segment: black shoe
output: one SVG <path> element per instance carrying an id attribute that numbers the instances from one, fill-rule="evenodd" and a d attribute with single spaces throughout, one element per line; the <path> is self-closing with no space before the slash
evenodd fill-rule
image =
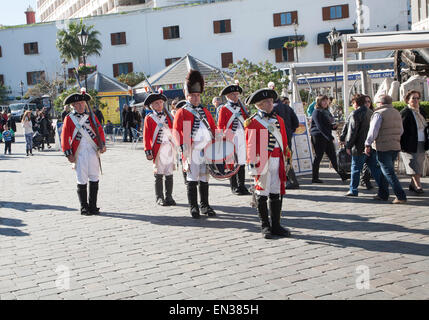
<path id="1" fill-rule="evenodd" d="M 239 195 L 251 195 L 251 194 L 245 186 L 239 186 L 236 190 L 236 194 Z"/>
<path id="2" fill-rule="evenodd" d="M 261 231 L 263 238 L 268 239 L 273 239 L 273 233 L 272 235 L 271 231 L 269 227 L 263 227 Z"/>
<path id="3" fill-rule="evenodd" d="M 418 194 L 423 194 L 424 192 L 422 188 L 417 188 L 412 184 L 409 185 L 409 190 L 414 192 Z"/>
<path id="4" fill-rule="evenodd" d="M 349 191 L 347 194 L 344 195 L 347 197 L 358 197 L 358 195 L 353 193 Z"/>
<path id="5" fill-rule="evenodd" d="M 163 198 L 157 198 L 156 203 L 157 204 L 160 206 L 166 206 L 165 201 Z"/>
<path id="6" fill-rule="evenodd" d="M 350 180 L 351 175 L 346 173 L 342 173 L 344 172 L 338 174 L 340 175 L 342 181 L 344 182 L 348 180 L 349 178 Z"/>
<path id="7" fill-rule="evenodd" d="M 315 180 L 313 177 L 312 182 L 313 183 L 323 183 L 323 181 L 317 178 Z"/>
<path id="8" fill-rule="evenodd" d="M 381 198 L 379 195 L 375 195 L 374 197 L 373 195 L 373 199 L 379 201 L 388 201 L 388 198 L 386 199 Z"/>
<path id="9" fill-rule="evenodd" d="M 82 207 L 81 210 L 81 215 L 89 216 L 92 215 L 90 211 L 88 206 L 86 207 Z"/>

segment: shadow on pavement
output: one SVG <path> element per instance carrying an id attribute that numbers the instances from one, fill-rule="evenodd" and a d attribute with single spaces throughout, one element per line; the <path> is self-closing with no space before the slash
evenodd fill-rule
<path id="1" fill-rule="evenodd" d="M 17 210 L 25 212 L 29 211 L 40 210 L 48 210 L 69 211 L 76 211 L 76 209 L 74 208 L 70 208 L 62 206 L 49 205 L 43 204 L 37 204 L 26 202 L 8 202 L 0 201 L 0 208 L 8 208 Z"/>
<path id="2" fill-rule="evenodd" d="M 369 251 L 382 252 L 417 255 L 424 256 L 429 256 L 429 245 L 393 240 L 371 240 L 351 239 L 334 237 L 324 236 L 295 234 L 293 234 L 293 238 L 298 239 L 305 240 L 311 243 L 327 244 L 333 246 L 342 248 L 353 247 L 361 248 Z"/>
<path id="3" fill-rule="evenodd" d="M 19 227 L 26 226 L 26 225 L 22 223 L 22 220 L 16 219 L 4 218 L 0 218 L 0 237 L 1 235 L 6 236 L 29 236 L 29 234 L 21 231 L 21 230 L 14 228 L 5 228 L 1 227 L 1 225 L 3 225 L 9 227 Z"/>
<path id="4" fill-rule="evenodd" d="M 21 173 L 21 171 L 11 170 L 0 170 L 0 173 Z"/>

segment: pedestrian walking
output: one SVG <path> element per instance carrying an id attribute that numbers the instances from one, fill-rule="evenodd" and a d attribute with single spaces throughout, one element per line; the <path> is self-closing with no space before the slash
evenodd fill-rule
<path id="1" fill-rule="evenodd" d="M 33 128 L 31 118 L 31 112 L 32 111 L 28 110 L 24 113 L 22 121 L 22 127 L 23 127 L 26 144 L 26 155 L 29 156 L 30 154 L 33 155 L 32 148 L 33 150 L 33 133 L 34 135 Z"/>
<path id="2" fill-rule="evenodd" d="M 124 104 L 122 114 L 122 121 L 123 131 L 123 142 L 132 142 L 133 140 L 133 136 L 131 128 L 133 128 L 134 124 L 134 116 L 128 105 Z M 128 139 L 129 136 L 129 141 Z"/>
<path id="3" fill-rule="evenodd" d="M 218 128 L 222 130 L 228 141 L 232 141 L 234 144 L 237 157 L 237 162 L 240 167 L 236 175 L 232 176 L 230 180 L 231 193 L 238 195 L 251 195 L 245 185 L 246 148 L 244 122 L 247 118 L 247 115 L 244 109 L 240 102 L 240 95 L 243 91 L 241 87 L 237 84 L 227 86 L 221 91 L 220 96 L 225 96 L 227 101 L 225 105 L 220 109 L 218 117 Z"/>
<path id="4" fill-rule="evenodd" d="M 208 172 L 204 157 L 204 150 L 214 139 L 216 126 L 213 117 L 207 108 L 204 108 L 201 103 L 201 95 L 204 90 L 204 80 L 199 71 L 191 70 L 188 74 L 184 86 L 184 91 L 187 102 L 186 105 L 178 110 L 174 119 L 173 128 L 175 134 L 176 142 L 181 148 L 182 152 L 182 158 L 183 170 L 187 172 L 187 193 L 191 216 L 196 219 L 200 218 L 200 209 L 198 205 L 198 191 L 200 196 L 200 201 L 201 213 L 211 217 L 217 215 L 209 204 L 209 193 Z"/>
<path id="5" fill-rule="evenodd" d="M 155 181 L 155 186 L 156 204 L 163 206 L 174 206 L 176 203 L 172 196 L 173 186 L 173 171 L 175 168 L 175 160 L 176 156 L 174 139 L 172 134 L 173 120 L 164 110 L 164 102 L 167 101 L 167 97 L 161 93 L 152 93 L 144 100 L 144 105 L 152 108 L 153 112 L 145 118 L 143 136 L 144 148 L 147 160 L 153 161 Z M 164 176 L 165 178 L 165 196 L 164 198 L 163 183 Z"/>
<path id="6" fill-rule="evenodd" d="M 409 190 L 419 194 L 424 193 L 420 179 L 423 173 L 423 168 L 426 157 L 425 151 L 429 149 L 428 124 L 425 111 L 420 106 L 421 92 L 414 90 L 407 92 L 405 99 L 407 106 L 401 112 L 401 114 L 404 131 L 401 137 L 401 151 L 400 155 L 405 166 L 407 175 L 411 175 L 411 180 L 409 186 Z"/>
<path id="7" fill-rule="evenodd" d="M 99 209 L 97 206 L 97 198 L 99 186 L 100 161 L 99 154 L 106 152 L 104 132 L 97 118 L 92 119 L 85 110 L 86 104 L 91 98 L 87 93 L 73 93 L 64 100 L 64 104 L 71 104 L 75 110 L 68 114 L 65 118 L 61 137 L 62 149 L 69 162 L 73 164 L 77 178 L 77 192 L 81 208 L 80 209 L 82 215 L 94 215 L 99 214 Z M 101 142 L 101 146 L 97 146 L 97 134 L 100 138 Z M 89 180 L 89 199 L 88 197 L 87 186 Z"/>
<path id="8" fill-rule="evenodd" d="M 7 123 L 5 124 L 4 125 L 4 130 L 2 133 L 5 145 L 4 152 L 5 156 L 8 152 L 9 156 L 11 153 L 11 148 L 13 133 L 9 127 Z"/>
<path id="9" fill-rule="evenodd" d="M 387 95 L 381 95 L 376 103 L 377 107 L 372 116 L 368 133 L 365 143 L 365 153 L 369 156 L 371 151 L 371 147 L 376 150 L 376 156 L 382 172 L 384 176 L 392 188 L 396 196 L 392 204 L 402 204 L 406 203 L 407 199 L 406 195 L 396 175 L 394 168 L 394 162 L 397 158 L 398 154 L 401 149 L 401 136 L 403 132 L 403 127 L 401 115 L 392 105 L 392 98 Z M 374 199 L 381 200 L 387 200 L 388 198 L 381 198 L 377 195 Z"/>
<path id="10" fill-rule="evenodd" d="M 281 218 L 282 201 L 281 196 L 285 194 L 286 174 L 285 162 L 290 155 L 285 127 L 282 118 L 273 111 L 273 102 L 277 99 L 278 95 L 275 91 L 268 88 L 264 88 L 256 91 L 246 99 L 246 105 L 255 104 L 258 111 L 245 121 L 246 133 L 246 140 L 249 169 L 249 174 L 254 177 L 257 208 L 258 213 L 261 223 L 261 231 L 264 238 L 271 239 L 273 235 L 287 237 L 291 235 L 289 230 L 282 227 L 280 222 Z M 271 217 L 271 225 L 269 219 L 269 214 Z"/>

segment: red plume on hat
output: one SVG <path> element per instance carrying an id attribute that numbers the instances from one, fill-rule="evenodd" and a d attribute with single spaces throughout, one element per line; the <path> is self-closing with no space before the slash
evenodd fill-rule
<path id="1" fill-rule="evenodd" d="M 186 94 L 193 93 L 202 93 L 204 89 L 204 79 L 200 72 L 196 70 L 191 69 L 188 74 L 185 81 L 184 90 Z"/>

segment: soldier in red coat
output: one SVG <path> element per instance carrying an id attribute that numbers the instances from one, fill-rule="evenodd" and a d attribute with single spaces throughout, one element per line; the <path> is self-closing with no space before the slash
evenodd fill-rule
<path id="1" fill-rule="evenodd" d="M 95 123 L 85 110 L 87 101 L 92 98 L 86 93 L 81 94 L 75 93 L 67 97 L 64 102 L 65 105 L 71 104 L 75 110 L 65 117 L 61 135 L 61 139 L 62 149 L 68 159 L 73 165 L 75 169 L 77 177 L 77 192 L 80 202 L 82 215 L 92 215 L 100 213 L 97 207 L 97 198 L 99 183 L 100 162 L 99 153 L 104 153 L 106 150 L 104 132 L 97 118 L 94 117 Z M 97 130 L 101 141 L 101 148 L 97 144 Z M 87 199 L 87 187 L 89 179 L 89 199 Z"/>
<path id="2" fill-rule="evenodd" d="M 191 216 L 196 219 L 200 217 L 200 210 L 198 206 L 197 195 L 197 186 L 200 194 L 200 199 L 201 213 L 210 216 L 215 216 L 216 214 L 209 204 L 209 197 L 208 172 L 204 155 L 205 148 L 210 145 L 214 139 L 216 126 L 213 118 L 209 111 L 201 105 L 201 94 L 204 88 L 204 80 L 200 72 L 192 70 L 188 73 L 184 87 L 184 92 L 187 103 L 181 108 L 177 112 L 174 118 L 174 122 L 173 127 L 177 144 L 181 146 L 183 170 L 187 172 L 187 193 Z"/>
<path id="3" fill-rule="evenodd" d="M 218 128 L 222 130 L 228 141 L 234 142 L 235 151 L 238 163 L 240 166 L 238 173 L 230 178 L 231 193 L 239 195 L 250 195 L 250 194 L 245 185 L 246 146 L 245 137 L 244 121 L 247 119 L 247 111 L 244 106 L 240 102 L 239 97 L 242 92 L 242 88 L 237 84 L 226 86 L 220 93 L 221 96 L 226 96 L 227 102 L 220 109 L 218 119 Z"/>
<path id="4" fill-rule="evenodd" d="M 164 103 L 168 99 L 161 93 L 153 93 L 148 96 L 144 102 L 144 106 L 150 106 L 153 112 L 145 116 L 143 136 L 144 148 L 147 160 L 152 160 L 154 164 L 155 186 L 156 201 L 158 205 L 165 206 L 177 205 L 172 196 L 173 186 L 173 171 L 175 168 L 175 160 L 176 156 L 174 140 L 171 130 L 173 125 L 173 120 L 170 114 L 164 108 Z M 165 175 L 165 199 L 163 193 L 163 178 Z"/>
<path id="5" fill-rule="evenodd" d="M 281 196 L 285 194 L 286 172 L 286 162 L 290 155 L 285 127 L 282 119 L 273 112 L 273 101 L 277 99 L 277 93 L 273 90 L 266 88 L 255 91 L 246 101 L 246 105 L 255 104 L 258 111 L 245 122 L 246 131 L 247 159 L 249 166 L 249 174 L 254 177 L 257 208 L 262 228 L 262 233 L 264 238 L 269 239 L 274 235 L 290 237 L 290 231 L 282 227 L 280 223 L 282 201 Z M 269 212 L 271 217 L 271 225 L 269 219 Z"/>

